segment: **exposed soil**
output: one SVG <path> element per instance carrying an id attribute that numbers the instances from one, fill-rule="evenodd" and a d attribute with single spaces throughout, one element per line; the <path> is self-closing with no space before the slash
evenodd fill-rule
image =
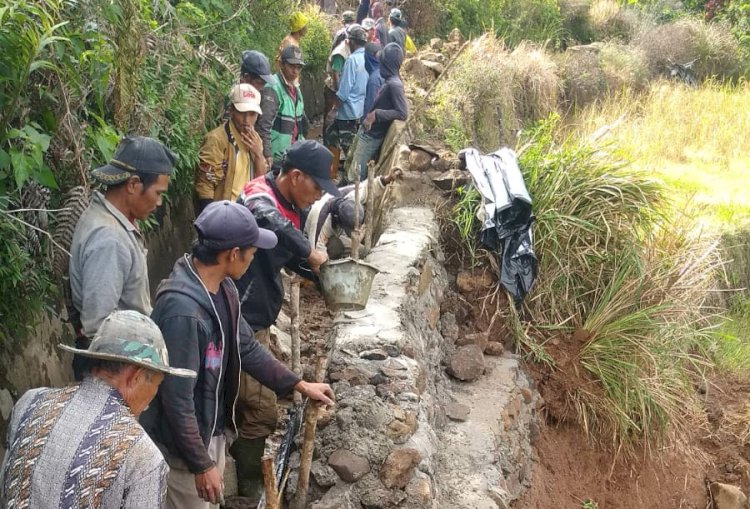
<path id="1" fill-rule="evenodd" d="M 579 423 L 567 396 L 574 389 L 584 387 L 592 393 L 598 391 L 597 383 L 578 368 L 578 352 L 588 339 L 586 330 L 548 341 L 544 349 L 555 361 L 555 370 L 529 361 L 522 367 L 533 380 L 544 401 L 539 428 L 533 432 L 534 462 L 531 487 L 512 507 L 534 509 L 597 507 L 601 509 L 650 509 L 655 508 L 709 509 L 713 507 L 707 487 L 713 481 L 731 484 L 750 494 L 750 381 L 715 374 L 705 383 L 696 383 L 696 390 L 704 403 L 707 424 L 700 425 L 688 436 L 684 436 L 658 450 L 639 451 L 629 457 L 603 445 L 590 442 Z M 488 287 L 487 272 L 492 273 L 492 268 L 482 267 L 466 270 L 466 259 L 450 225 L 444 223 L 441 233 L 446 256 L 446 269 L 455 277 L 460 271 L 463 275 L 446 295 L 442 310 L 454 313 L 463 334 L 487 330 L 496 309 L 508 309 L 503 292 L 493 295 L 494 280 Z M 512 335 L 504 319 L 497 319 L 489 336 L 510 346 Z"/>

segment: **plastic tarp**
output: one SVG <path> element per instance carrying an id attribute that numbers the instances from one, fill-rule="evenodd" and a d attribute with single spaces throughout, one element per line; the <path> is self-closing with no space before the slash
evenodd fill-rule
<path id="1" fill-rule="evenodd" d="M 483 156 L 477 149 L 470 148 L 462 151 L 459 156 L 465 163 L 474 184 L 482 197 L 482 227 L 480 239 L 483 245 L 497 253 L 501 269 L 500 282 L 514 298 L 516 305 L 520 305 L 527 293 L 531 290 L 537 274 L 537 259 L 533 251 L 532 232 L 531 225 L 533 221 L 532 201 L 525 184 L 515 152 L 507 147 Z"/>

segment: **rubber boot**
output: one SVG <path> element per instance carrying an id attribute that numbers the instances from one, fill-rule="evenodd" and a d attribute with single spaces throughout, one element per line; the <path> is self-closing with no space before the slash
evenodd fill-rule
<path id="1" fill-rule="evenodd" d="M 261 467 L 261 461 L 265 448 L 265 437 L 250 439 L 238 438 L 232 445 L 230 449 L 230 453 L 235 460 L 237 473 L 238 487 L 238 492 L 240 496 L 250 498 L 254 501 L 259 501 L 263 490 L 263 483 Z"/>

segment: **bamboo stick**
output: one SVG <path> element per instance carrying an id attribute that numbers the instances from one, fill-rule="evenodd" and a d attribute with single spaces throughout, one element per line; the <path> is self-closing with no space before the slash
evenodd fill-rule
<path id="1" fill-rule="evenodd" d="M 359 221 L 360 184 L 360 177 L 358 171 L 354 181 L 355 190 L 355 194 L 354 198 L 355 202 L 354 215 L 355 213 L 354 222 L 355 227 L 352 232 L 351 239 L 352 244 L 351 253 L 351 258 L 355 260 L 359 259 L 360 238 L 360 229 L 358 225 Z"/>
<path id="2" fill-rule="evenodd" d="M 305 410 L 304 427 L 304 435 L 301 452 L 300 466 L 298 473 L 298 484 L 294 499 L 291 505 L 291 509 L 304 509 L 307 499 L 307 493 L 309 485 L 309 479 L 313 453 L 314 449 L 314 442 L 317 422 L 319 415 L 320 405 L 316 402 L 310 401 Z M 320 382 L 324 379 L 326 366 L 325 358 L 320 357 L 316 366 L 315 382 Z"/>
<path id="3" fill-rule="evenodd" d="M 290 290 L 290 315 L 291 325 L 292 369 L 297 375 L 301 375 L 300 348 L 300 314 L 299 310 L 300 300 L 300 282 L 297 277 L 293 277 Z M 294 390 L 294 400 L 295 404 L 301 403 L 301 394 Z"/>
<path id="4" fill-rule="evenodd" d="M 265 492 L 266 505 L 265 509 L 279 509 L 279 497 L 276 485 L 276 480 L 274 472 L 274 458 L 269 456 L 264 456 L 261 461 L 262 472 Z"/>
<path id="5" fill-rule="evenodd" d="M 372 248 L 373 234 L 372 230 L 373 228 L 374 203 L 375 185 L 374 181 L 375 165 L 374 161 L 370 161 L 368 164 L 367 197 L 365 215 L 365 245 L 364 243 L 365 257 L 369 254 Z"/>

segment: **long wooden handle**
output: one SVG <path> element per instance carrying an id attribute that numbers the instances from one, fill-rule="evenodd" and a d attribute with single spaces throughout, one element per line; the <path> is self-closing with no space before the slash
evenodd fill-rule
<path id="1" fill-rule="evenodd" d="M 265 493 L 266 505 L 266 509 L 279 509 L 279 499 L 274 471 L 274 458 L 267 456 L 262 458 L 261 464 Z"/>
<path id="2" fill-rule="evenodd" d="M 291 509 L 304 509 L 309 485 L 309 479 L 313 453 L 315 435 L 320 406 L 317 403 L 310 401 L 305 409 L 304 426 L 304 434 L 301 453 L 297 490 L 293 501 L 291 505 Z M 319 358 L 317 362 L 315 378 L 316 382 L 320 382 L 324 379 L 326 362 L 324 358 Z"/>

